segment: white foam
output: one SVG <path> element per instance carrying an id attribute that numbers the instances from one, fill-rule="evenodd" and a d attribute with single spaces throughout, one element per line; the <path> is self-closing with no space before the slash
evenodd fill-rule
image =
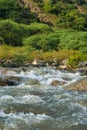
<path id="1" fill-rule="evenodd" d="M 5 76 L 9 76 L 18 75 L 18 73 L 12 70 L 7 69 L 3 68 L 4 69 L 0 70 L 0 75 Z"/>
<path id="2" fill-rule="evenodd" d="M 27 114 L 21 113 L 16 114 L 10 113 L 11 114 L 6 114 L 2 111 L 0 111 L 0 116 L 5 118 L 6 116 L 5 124 L 7 127 L 8 128 L 17 128 L 17 124 L 20 125 L 22 124 L 20 123 L 25 123 L 29 126 L 33 124 L 37 124 L 40 123 L 45 120 L 51 119 L 51 117 L 46 115 L 47 114 L 38 114 L 36 115 L 32 113 L 25 113 Z"/>
<path id="3" fill-rule="evenodd" d="M 39 103 L 41 102 L 44 103 L 44 100 L 41 99 L 41 97 L 33 95 L 28 95 L 30 94 L 26 95 L 22 97 L 17 97 L 14 102 L 21 103 L 26 103 L 30 104 Z"/>
<path id="4" fill-rule="evenodd" d="M 0 116 L 2 117 L 6 117 L 18 119 L 28 119 L 28 120 L 32 118 L 33 119 L 38 119 L 35 121 L 38 122 L 37 120 L 41 120 L 40 121 L 50 118 L 51 118 L 51 117 L 45 114 L 39 114 L 35 115 L 34 113 L 28 113 L 24 114 L 23 112 L 17 114 L 11 113 L 7 114 L 2 111 L 0 111 Z"/>
<path id="5" fill-rule="evenodd" d="M 17 86 L 16 87 L 16 88 L 23 89 L 31 89 L 33 87 L 30 85 L 25 85 L 25 83 L 22 83 Z"/>
<path id="6" fill-rule="evenodd" d="M 7 102 L 5 103 L 9 102 L 12 102 L 14 99 L 15 98 L 9 95 L 4 95 L 6 96 L 2 96 L 0 99 L 1 104 L 2 103 Z"/>

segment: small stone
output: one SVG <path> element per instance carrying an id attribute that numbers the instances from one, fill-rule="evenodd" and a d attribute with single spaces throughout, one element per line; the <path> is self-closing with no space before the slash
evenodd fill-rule
<path id="1" fill-rule="evenodd" d="M 55 80 L 53 81 L 52 81 L 51 85 L 54 86 L 60 86 L 64 84 L 65 84 L 65 82 L 56 80 Z"/>
<path id="2" fill-rule="evenodd" d="M 41 83 L 37 80 L 35 79 L 31 79 L 25 82 L 27 83 L 24 84 L 29 85 L 36 85 Z"/>

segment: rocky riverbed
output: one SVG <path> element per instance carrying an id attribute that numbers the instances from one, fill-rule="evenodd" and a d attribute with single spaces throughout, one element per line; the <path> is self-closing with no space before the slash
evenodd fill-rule
<path id="1" fill-rule="evenodd" d="M 0 129 L 3 130 L 49 130 L 47 129 L 54 130 L 86 130 L 87 128 L 87 79 L 86 75 L 83 76 L 81 72 L 75 71 L 70 72 L 65 70 L 59 70 L 55 68 L 57 67 L 35 67 L 29 66 L 31 67 L 8 68 L 5 68 L 1 67 L 0 70 Z"/>

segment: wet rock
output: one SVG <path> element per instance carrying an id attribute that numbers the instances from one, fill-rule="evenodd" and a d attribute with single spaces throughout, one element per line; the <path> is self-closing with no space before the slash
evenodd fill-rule
<path id="1" fill-rule="evenodd" d="M 59 70 L 67 70 L 67 66 L 65 65 L 60 65 L 56 68 Z"/>
<path id="2" fill-rule="evenodd" d="M 83 62 L 80 62 L 78 66 L 79 67 L 87 67 L 87 61 Z"/>
<path id="3" fill-rule="evenodd" d="M 62 80 L 68 81 L 72 80 L 72 77 L 66 76 L 65 76 L 61 78 L 64 79 Z"/>
<path id="4" fill-rule="evenodd" d="M 0 75 L 3 76 L 11 76 L 17 74 L 17 71 L 9 68 L 1 68 L 0 71 Z"/>
<path id="5" fill-rule="evenodd" d="M 83 106 L 87 107 L 87 101 L 86 100 L 84 101 L 79 101 L 78 103 Z"/>
<path id="6" fill-rule="evenodd" d="M 84 77 L 75 82 L 69 85 L 64 87 L 64 88 L 68 90 L 81 91 L 87 91 L 87 77 Z"/>
<path id="7" fill-rule="evenodd" d="M 83 62 L 81 62 L 78 64 L 78 68 L 76 70 L 80 72 L 82 76 L 83 75 L 87 75 L 87 61 Z"/>
<path id="8" fill-rule="evenodd" d="M 3 77 L 5 78 L 0 78 L 0 86 L 15 86 L 20 84 L 22 80 L 20 77 Z"/>
<path id="9" fill-rule="evenodd" d="M 75 69 L 81 73 L 81 75 L 87 75 L 87 67 L 81 67 L 77 69 Z"/>
<path id="10" fill-rule="evenodd" d="M 62 70 L 67 70 L 68 69 L 67 64 L 67 59 L 66 59 L 62 61 L 61 61 L 58 67 L 57 68 L 57 69 Z"/>
<path id="11" fill-rule="evenodd" d="M 64 84 L 65 84 L 65 82 L 56 80 L 55 80 L 53 81 L 52 81 L 51 85 L 54 86 L 60 86 Z"/>
<path id="12" fill-rule="evenodd" d="M 4 60 L 0 60 L 0 65 L 4 67 L 14 67 L 14 66 L 11 60 L 7 60 L 3 59 Z"/>
<path id="13" fill-rule="evenodd" d="M 7 84 L 6 80 L 2 79 L 0 79 L 0 86 L 6 86 Z"/>
<path id="14" fill-rule="evenodd" d="M 37 80 L 35 79 L 29 79 L 31 80 L 27 80 L 25 84 L 28 85 L 36 85 L 41 83 Z"/>
<path id="15" fill-rule="evenodd" d="M 42 66 L 46 67 L 51 66 L 58 66 L 60 64 L 55 60 L 57 59 L 53 59 L 53 60 L 48 62 L 41 60 L 34 59 L 34 60 L 31 65 L 37 67 Z"/>
<path id="16" fill-rule="evenodd" d="M 42 66 L 46 66 L 46 62 L 42 60 L 40 60 L 34 59 L 34 60 L 31 65 L 37 67 Z"/>

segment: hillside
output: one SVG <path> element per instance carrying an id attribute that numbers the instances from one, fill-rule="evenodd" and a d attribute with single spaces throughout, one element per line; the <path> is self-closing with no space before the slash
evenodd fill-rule
<path id="1" fill-rule="evenodd" d="M 80 1 L 74 0 L 19 0 L 19 5 L 23 7 L 25 7 L 29 9 L 30 9 L 31 12 L 37 15 L 37 17 L 41 23 L 42 22 L 47 23 L 47 24 L 59 27 L 68 28 L 72 27 L 72 28 L 80 30 L 80 29 L 85 30 L 86 26 L 87 27 L 86 23 L 87 19 L 87 1 L 85 0 L 78 0 Z M 78 25 L 79 24 L 81 25 Z"/>
<path id="2" fill-rule="evenodd" d="M 5 60 L 10 59 L 16 59 L 12 61 L 19 62 L 19 59 L 21 60 L 20 62 L 24 62 L 27 60 L 33 61 L 32 60 L 37 57 L 41 59 L 45 59 L 50 60 L 51 57 L 55 58 L 56 57 L 59 61 L 67 58 L 71 58 L 70 62 L 74 61 L 73 60 L 77 63 L 77 62 L 87 60 L 87 55 L 86 57 L 87 51 L 87 0 L 0 0 L 0 60 L 5 59 Z M 70 52 L 67 51 L 72 51 L 71 55 L 70 56 Z M 39 52 L 42 56 L 42 57 L 39 56 Z M 61 55 L 61 52 L 65 53 Z M 59 58 L 58 55 L 60 55 L 61 56 Z M 42 52 L 43 52 L 44 55 L 42 55 Z M 71 56 L 75 54 L 75 56 Z M 28 55 L 33 54 L 30 56 Z M 55 53 L 57 52 L 58 54 Z M 21 55 L 22 52 L 22 57 Z"/>
<path id="3" fill-rule="evenodd" d="M 73 28 L 73 29 L 86 31 L 87 29 L 87 0 L 6 0 L 0 0 L 0 19 L 11 19 L 15 21 L 15 22 L 29 24 L 33 22 L 40 22 L 45 23 L 52 26 L 60 28 Z"/>

